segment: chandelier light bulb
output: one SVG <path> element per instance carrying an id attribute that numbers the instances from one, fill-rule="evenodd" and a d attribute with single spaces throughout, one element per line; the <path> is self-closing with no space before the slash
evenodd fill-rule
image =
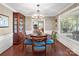
<path id="1" fill-rule="evenodd" d="M 36 10 L 36 14 L 35 14 L 31 17 L 34 19 L 43 19 L 44 17 L 44 16 L 40 14 L 39 6 L 41 5 L 37 4 L 37 8 L 39 9 Z"/>

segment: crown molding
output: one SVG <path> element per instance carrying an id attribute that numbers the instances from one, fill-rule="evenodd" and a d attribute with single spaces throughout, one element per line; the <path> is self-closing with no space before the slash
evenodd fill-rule
<path id="1" fill-rule="evenodd" d="M 5 3 L 1 3 L 1 5 L 2 5 L 14 12 L 18 12 L 17 11 L 6 4 Z"/>
<path id="2" fill-rule="evenodd" d="M 70 4 L 64 8 L 60 11 L 59 11 L 57 15 L 59 15 L 61 13 L 65 10 L 72 6 L 74 3 L 72 3 Z"/>
<path id="3" fill-rule="evenodd" d="M 71 13 L 77 10 L 79 10 L 79 6 L 76 7 L 60 15 L 59 17 L 64 17 L 66 14 L 66 16 Z"/>

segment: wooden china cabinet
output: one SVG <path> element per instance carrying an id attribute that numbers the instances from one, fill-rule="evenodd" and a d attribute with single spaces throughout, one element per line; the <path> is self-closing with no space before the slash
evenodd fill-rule
<path id="1" fill-rule="evenodd" d="M 25 22 L 25 16 L 20 13 L 13 13 L 13 44 L 20 44 L 23 40 L 24 35 L 23 37 L 23 35 L 25 30 L 24 31 L 25 26 L 24 28 Z"/>

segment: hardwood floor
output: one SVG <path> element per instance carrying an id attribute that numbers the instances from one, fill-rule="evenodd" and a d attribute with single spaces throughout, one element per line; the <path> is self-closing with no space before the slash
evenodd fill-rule
<path id="1" fill-rule="evenodd" d="M 27 45 L 27 46 L 23 51 L 23 47 L 22 49 L 23 45 L 21 44 L 17 45 L 14 45 L 6 51 L 0 55 L 3 56 L 33 56 L 32 51 L 32 46 L 31 45 Z M 47 45 L 46 57 L 47 56 L 78 56 L 69 49 L 63 45 L 59 42 L 57 41 L 55 45 L 56 45 L 56 51 L 54 51 L 53 47 L 52 49 L 50 45 Z M 43 56 L 43 54 L 39 54 L 38 56 Z M 37 56 L 37 55 L 38 54 L 34 55 Z"/>

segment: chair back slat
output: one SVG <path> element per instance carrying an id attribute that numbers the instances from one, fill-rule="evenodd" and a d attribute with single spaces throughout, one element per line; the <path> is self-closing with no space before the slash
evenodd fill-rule
<path id="1" fill-rule="evenodd" d="M 45 41 L 47 38 L 47 36 L 30 36 L 32 37 L 32 41 Z"/>
<path id="2" fill-rule="evenodd" d="M 44 46 L 45 48 L 45 50 L 43 50 L 43 53 L 44 51 L 46 56 L 46 45 L 47 36 L 31 36 L 32 38 L 33 45 L 32 43 L 32 50 L 34 54 L 35 52 L 34 47 L 37 46 L 39 46 L 39 44 L 35 44 L 35 42 L 44 42 L 46 44 L 43 45 L 44 44 L 40 44 L 40 46 Z M 42 52 L 40 51 L 42 50 L 38 51 L 38 52 Z M 36 50 L 36 52 L 37 52 L 37 51 Z"/>

